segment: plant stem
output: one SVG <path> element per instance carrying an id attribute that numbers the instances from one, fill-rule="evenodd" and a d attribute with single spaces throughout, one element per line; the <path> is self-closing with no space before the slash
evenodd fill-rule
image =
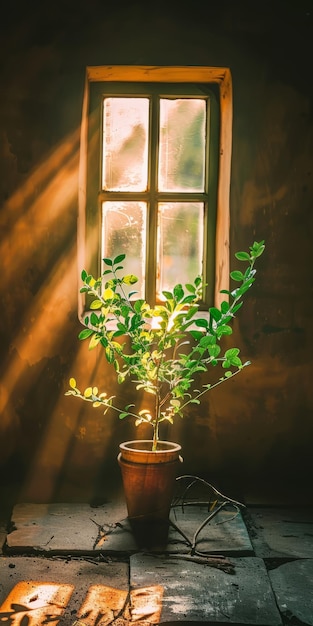
<path id="1" fill-rule="evenodd" d="M 240 372 L 242 371 L 243 367 L 248 366 L 249 362 L 243 364 L 241 368 L 240 368 L 234 372 L 227 378 L 224 377 L 219 380 L 211 385 L 209 386 L 205 386 L 205 388 L 196 395 L 188 400 L 182 405 L 181 404 L 180 410 L 184 409 L 186 406 L 193 402 L 193 400 L 197 400 L 198 399 L 209 391 L 220 385 L 223 382 L 225 382 L 225 380 L 229 380 Z"/>

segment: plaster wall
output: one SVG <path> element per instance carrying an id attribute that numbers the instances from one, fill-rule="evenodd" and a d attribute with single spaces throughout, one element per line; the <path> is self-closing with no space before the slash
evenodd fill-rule
<path id="1" fill-rule="evenodd" d="M 207 65 L 231 68 L 234 102 L 231 190 L 231 253 L 246 248 L 255 240 L 266 239 L 266 252 L 259 262 L 256 282 L 234 326 L 234 343 L 252 363 L 240 376 L 211 393 L 204 404 L 162 434 L 183 444 L 186 472 L 202 475 L 241 498 L 261 502 L 292 500 L 304 502 L 312 499 L 309 482 L 312 465 L 313 406 L 312 323 L 313 130 L 311 64 L 313 15 L 308 2 L 289 9 L 281 2 L 250 8 L 253 3 L 211 2 L 184 8 L 176 3 L 158 3 L 148 8 L 141 2 L 108 6 L 106 2 L 95 0 L 89 3 L 57 2 L 48 6 L 36 2 L 8 7 L 7 17 L 1 22 L 0 179 L 0 261 L 1 317 L 0 328 L 0 459 L 3 483 L 14 482 L 18 499 L 31 501 L 100 499 L 121 486 L 116 459 L 119 441 L 140 435 L 132 424 L 98 412 L 63 394 L 73 373 L 82 386 L 92 383 L 96 371 L 107 388 L 114 380 L 101 355 L 76 341 L 80 327 L 77 317 L 77 219 L 79 136 L 86 65 L 122 64 L 159 65 Z M 115 389 L 122 403 L 123 389 Z"/>

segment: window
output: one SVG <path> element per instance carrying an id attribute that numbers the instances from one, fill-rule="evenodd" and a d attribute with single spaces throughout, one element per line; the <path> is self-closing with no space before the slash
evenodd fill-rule
<path id="1" fill-rule="evenodd" d="M 171 288 L 177 283 L 190 283 L 197 274 L 202 274 L 206 285 L 203 297 L 205 306 L 217 303 L 217 295 L 221 287 L 228 286 L 228 250 L 231 125 L 231 84 L 229 70 L 220 68 L 148 67 L 107 66 L 87 68 L 81 139 L 80 171 L 79 244 L 79 272 L 83 267 L 98 277 L 103 270 L 102 258 L 125 252 L 128 264 L 124 269 L 139 276 L 139 297 L 145 297 L 152 304 L 162 299 L 162 291 Z"/>

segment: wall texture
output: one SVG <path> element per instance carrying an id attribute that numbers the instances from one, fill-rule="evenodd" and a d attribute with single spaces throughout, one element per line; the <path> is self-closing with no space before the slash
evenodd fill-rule
<path id="1" fill-rule="evenodd" d="M 0 456 L 2 487 L 12 483 L 11 497 L 29 501 L 102 500 L 121 485 L 116 461 L 118 442 L 139 435 L 132 424 L 102 414 L 63 394 L 73 373 L 82 385 L 92 383 L 96 370 L 106 388 L 114 381 L 101 356 L 76 340 L 80 327 L 77 317 L 77 257 L 76 234 L 80 119 L 86 66 L 99 64 L 205 65 L 230 67 L 233 80 L 234 105 L 231 195 L 231 252 L 246 248 L 255 240 L 266 239 L 266 251 L 258 265 L 257 280 L 234 326 L 234 340 L 252 363 L 240 376 L 211 393 L 199 412 L 194 410 L 163 434 L 182 443 L 186 472 L 201 475 L 250 502 L 282 502 L 290 500 L 304 504 L 313 499 L 308 484 L 312 472 L 313 400 L 312 318 L 313 282 L 313 132 L 311 62 L 312 55 L 313 13 L 311 2 L 298 2 L 290 9 L 283 3 L 193 2 L 188 9 L 177 2 L 159 2 L 148 8 L 144 2 L 110 4 L 98 0 L 82 3 L 65 1 L 52 3 L 12 3 L 1 22 L 0 185 L 1 320 L 0 325 Z M 118 398 L 122 401 L 123 389 L 117 388 Z"/>

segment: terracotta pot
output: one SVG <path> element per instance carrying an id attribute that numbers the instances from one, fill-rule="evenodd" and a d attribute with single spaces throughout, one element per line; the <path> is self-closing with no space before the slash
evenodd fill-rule
<path id="1" fill-rule="evenodd" d="M 119 444 L 120 452 L 118 456 L 118 460 L 121 470 L 129 521 L 139 543 L 146 546 L 165 542 L 168 534 L 170 508 L 174 492 L 179 465 L 182 460 L 180 455 L 181 445 L 165 441 L 158 441 L 158 450 L 152 451 L 152 440 L 136 440 Z"/>

